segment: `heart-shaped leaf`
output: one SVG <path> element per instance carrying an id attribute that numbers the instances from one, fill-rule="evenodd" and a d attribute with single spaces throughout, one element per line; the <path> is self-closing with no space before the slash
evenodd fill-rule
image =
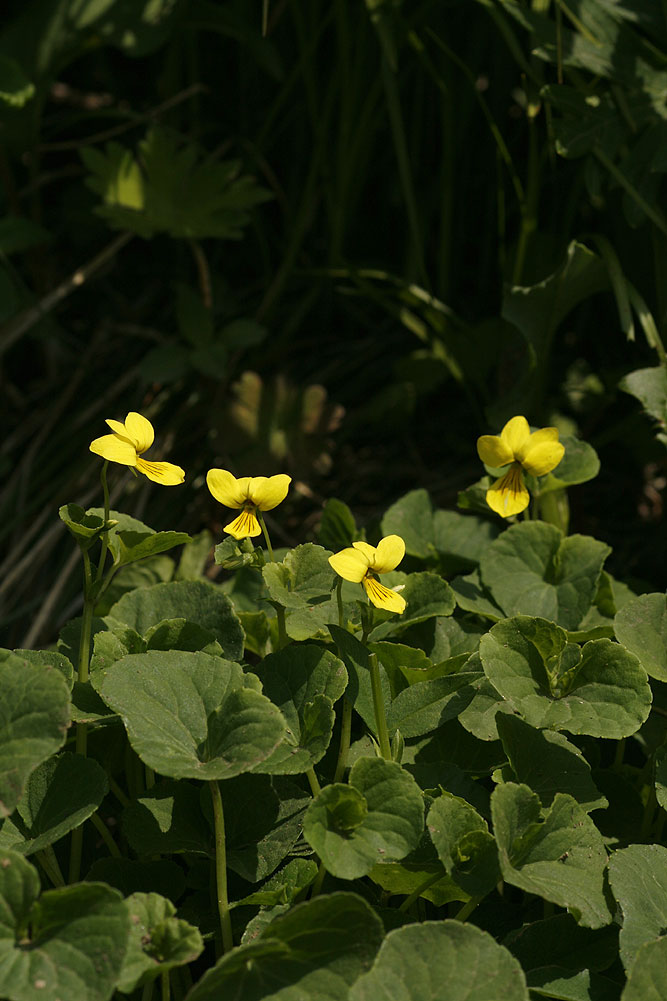
<path id="1" fill-rule="evenodd" d="M 422 794 L 413 778 L 396 763 L 377 758 L 359 758 L 350 770 L 349 785 L 338 783 L 325 787 L 309 807 L 304 818 L 304 836 L 318 854 L 328 871 L 339 878 L 353 879 L 366 874 L 380 861 L 404 858 L 418 843 L 424 827 L 424 810 Z"/>
<path id="2" fill-rule="evenodd" d="M 523 522 L 512 526 L 490 545 L 480 562 L 481 581 L 490 591 L 493 599 L 507 616 L 520 615 L 540 616 L 555 622 L 566 629 L 576 629 L 590 608 L 596 593 L 604 561 L 611 551 L 608 546 L 590 537 L 575 535 L 564 538 L 555 526 L 540 522 Z"/>
<path id="3" fill-rule="evenodd" d="M 582 926 L 597 929 L 609 923 L 611 919 L 603 888 L 603 875 L 607 862 L 607 856 L 601 835 L 586 813 L 571 796 L 557 793 L 550 810 L 542 810 L 539 798 L 525 785 L 507 783 L 496 787 L 491 798 L 493 823 L 503 877 L 508 882 L 567 909 Z"/>
<path id="4" fill-rule="evenodd" d="M 632 969 L 641 946 L 665 934 L 667 926 L 667 847 L 655 844 L 635 844 L 614 852 L 609 862 L 609 879 L 613 893 L 621 909 L 623 920 L 620 936 L 620 956 L 627 973 Z"/>
<path id="5" fill-rule="evenodd" d="M 667 681 L 667 596 L 662 593 L 652 593 L 633 598 L 616 614 L 614 621 L 614 632 L 620 643 L 639 658 L 642 665 L 650 676 L 660 681 Z"/>
<path id="6" fill-rule="evenodd" d="M 380 949 L 372 969 L 360 977 L 349 992 L 349 1001 L 462 1001 L 530 1001 L 525 977 L 519 964 L 507 949 L 497 944 L 491 935 L 475 927 L 452 920 L 412 924 L 389 932 Z"/>
<path id="7" fill-rule="evenodd" d="M 77 1001 L 108 1001 L 114 990 L 122 964 L 130 928 L 129 914 L 120 893 L 105 885 L 84 883 L 46 892 L 39 898 L 39 877 L 36 871 L 20 854 L 2 851 L 0 860 L 0 995 L 10 1001 L 35 1001 L 42 999 Z"/>
<path id="8" fill-rule="evenodd" d="M 176 909 L 170 900 L 155 893 L 134 893 L 125 901 L 130 917 L 130 932 L 127 949 L 118 981 L 118 990 L 124 993 L 131 993 L 136 987 L 146 984 L 177 966 L 190 963 L 202 953 L 204 946 L 199 930 L 185 921 L 174 917 Z"/>
<path id="9" fill-rule="evenodd" d="M 283 738 L 285 723 L 279 710 L 264 695 L 246 686 L 242 669 L 229 661 L 200 652 L 151 651 L 144 654 L 130 655 L 110 666 L 99 689 L 102 698 L 123 720 L 133 747 L 141 759 L 157 772 L 174 778 L 223 779 L 248 771 L 269 757 Z"/>
<path id="10" fill-rule="evenodd" d="M 621 646 L 607 639 L 589 641 L 582 648 L 568 642 L 565 631 L 545 619 L 517 616 L 498 623 L 480 641 L 480 656 L 487 678 L 512 710 L 533 727 L 566 730 L 572 733 L 619 739 L 635 732 L 648 716 L 651 704 L 651 692 L 645 672 L 636 657 Z"/>
<path id="11" fill-rule="evenodd" d="M 0 652 L 0 690 L 2 694 L 0 701 L 0 817 L 11 815 L 22 794 L 28 776 L 36 767 L 62 747 L 70 721 L 70 694 L 68 685 L 60 672 L 52 667 L 28 661 L 12 654 Z"/>

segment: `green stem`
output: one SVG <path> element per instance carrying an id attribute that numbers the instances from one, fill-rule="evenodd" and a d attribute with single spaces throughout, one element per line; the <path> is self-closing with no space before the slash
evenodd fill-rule
<path id="1" fill-rule="evenodd" d="M 153 994 L 154 984 L 154 980 L 150 980 L 149 982 L 145 984 L 143 988 L 141 997 L 141 1001 L 151 1001 Z"/>
<path id="2" fill-rule="evenodd" d="M 318 780 L 316 775 L 312 766 L 306 771 L 306 773 L 313 796 L 313 797 L 317 797 L 321 791 L 321 787 Z"/>
<path id="3" fill-rule="evenodd" d="M 335 783 L 341 782 L 346 768 L 350 745 L 351 733 L 352 707 L 351 702 L 344 695 L 342 702 L 341 729 L 338 758 L 333 781 Z"/>
<path id="4" fill-rule="evenodd" d="M 100 476 L 104 499 L 104 523 L 108 523 L 110 509 L 108 484 L 107 477 L 108 459 L 103 464 Z M 102 538 L 102 546 L 96 574 L 95 581 L 98 583 L 101 579 L 108 549 L 108 531 L 105 531 Z"/>
<path id="5" fill-rule="evenodd" d="M 275 604 L 278 629 L 278 650 L 284 649 L 288 642 L 288 637 L 286 631 L 286 614 L 285 607 Z"/>
<path id="6" fill-rule="evenodd" d="M 109 776 L 108 780 L 110 790 L 123 807 L 128 807 L 131 801 L 117 782 L 113 777 Z"/>
<path id="7" fill-rule="evenodd" d="M 481 897 L 473 897 L 465 904 L 461 908 L 454 916 L 454 920 L 465 922 L 470 915 L 479 904 L 483 898 Z"/>
<path id="8" fill-rule="evenodd" d="M 227 889 L 226 854 L 225 829 L 222 800 L 217 780 L 210 780 L 209 784 L 212 800 L 214 820 L 216 854 L 215 861 L 217 898 L 222 938 L 223 952 L 229 952 L 233 947 L 232 928 Z"/>
<path id="9" fill-rule="evenodd" d="M 444 870 L 426 878 L 403 902 L 399 907 L 399 911 L 406 912 L 410 907 L 423 893 L 428 888 L 445 878 L 446 873 Z"/>
<path id="10" fill-rule="evenodd" d="M 276 562 L 270 540 L 269 534 L 261 511 L 257 508 L 256 514 L 262 530 L 267 547 L 271 563 L 272 562 Z"/>
<path id="11" fill-rule="evenodd" d="M 161 972 L 161 1001 L 170 1001 L 170 985 L 169 970 Z"/>
<path id="12" fill-rule="evenodd" d="M 149 766 L 145 764 L 145 779 L 146 789 L 151 789 L 155 784 L 155 773 L 153 769 Z"/>
<path id="13" fill-rule="evenodd" d="M 626 742 L 624 737 L 617 742 L 614 763 L 614 767 L 619 769 L 622 764 L 625 750 L 625 746 Z"/>
<path id="14" fill-rule="evenodd" d="M 342 590 L 343 578 L 339 577 L 336 588 L 336 594 L 338 614 L 338 623 L 340 628 L 345 628 L 344 623 L 344 613 L 342 597 Z"/>
<path id="15" fill-rule="evenodd" d="M 55 887 L 64 887 L 66 884 L 52 846 L 46 848 L 37 852 L 36 856 L 45 872 Z"/>
<path id="16" fill-rule="evenodd" d="M 101 836 L 111 855 L 116 858 L 121 858 L 122 854 L 106 825 L 102 819 L 96 812 L 89 817 L 93 825 Z"/>
<path id="17" fill-rule="evenodd" d="M 386 719 L 379 667 L 376 653 L 369 653 L 369 663 L 374 711 L 381 754 L 385 760 L 391 760 L 391 750 Z"/>

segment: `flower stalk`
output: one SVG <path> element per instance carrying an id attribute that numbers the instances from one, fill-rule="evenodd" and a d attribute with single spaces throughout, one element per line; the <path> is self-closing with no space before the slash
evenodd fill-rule
<path id="1" fill-rule="evenodd" d="M 378 659 L 376 653 L 369 653 L 369 663 L 374 711 L 381 756 L 388 761 L 392 761 L 391 748 L 386 718 Z"/>
<path id="2" fill-rule="evenodd" d="M 222 939 L 223 953 L 230 951 L 233 947 L 233 939 L 227 887 L 226 854 L 225 827 L 223 807 L 219 786 L 217 780 L 210 780 L 208 784 L 211 793 L 214 821 L 215 843 L 215 866 L 217 899 Z"/>

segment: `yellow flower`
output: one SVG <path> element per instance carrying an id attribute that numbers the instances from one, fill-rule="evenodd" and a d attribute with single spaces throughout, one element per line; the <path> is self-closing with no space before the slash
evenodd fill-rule
<path id="1" fill-rule="evenodd" d="M 279 474 L 268 477 L 244 477 L 237 479 L 231 472 L 221 469 L 210 469 L 207 474 L 207 485 L 214 498 L 225 506 L 234 509 L 241 509 L 241 514 L 223 529 L 237 539 L 261 535 L 261 528 L 256 516 L 256 510 L 267 511 L 273 509 L 285 499 L 292 478 L 285 474 Z"/>
<path id="2" fill-rule="evenodd" d="M 523 473 L 540 477 L 553 470 L 560 462 L 564 454 L 564 446 L 558 440 L 558 430 L 551 426 L 531 433 L 527 420 L 522 416 L 515 416 L 505 424 L 499 436 L 485 435 L 477 440 L 477 449 L 482 462 L 491 467 L 500 468 L 509 465 L 507 472 L 493 483 L 486 494 L 487 504 L 502 517 L 508 517 L 524 510 L 529 504 L 530 496 L 524 482 Z"/>
<path id="3" fill-rule="evenodd" d="M 132 467 L 145 475 L 151 480 L 164 485 L 174 485 L 182 483 L 185 477 L 184 470 L 179 466 L 166 462 L 151 462 L 140 457 L 152 445 L 154 438 L 154 429 L 150 422 L 139 413 L 129 412 L 124 423 L 109 419 L 105 420 L 114 433 L 96 439 L 90 443 L 90 450 L 108 460 Z"/>
<path id="4" fill-rule="evenodd" d="M 382 538 L 376 548 L 364 542 L 354 542 L 352 548 L 347 548 L 329 558 L 329 563 L 338 575 L 348 581 L 362 584 L 371 602 L 377 607 L 402 614 L 406 606 L 406 601 L 402 596 L 381 584 L 377 576 L 394 570 L 401 561 L 405 553 L 405 544 L 402 538 L 395 534 Z"/>

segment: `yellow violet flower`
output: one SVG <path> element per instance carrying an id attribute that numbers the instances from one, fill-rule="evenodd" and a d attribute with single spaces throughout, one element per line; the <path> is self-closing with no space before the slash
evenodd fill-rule
<path id="1" fill-rule="evenodd" d="M 223 529 L 237 539 L 261 535 L 261 528 L 256 515 L 256 510 L 265 511 L 273 509 L 285 499 L 292 478 L 285 474 L 279 474 L 268 477 L 262 476 L 236 478 L 231 472 L 221 469 L 210 469 L 207 474 L 207 485 L 214 498 L 226 507 L 241 510 L 241 514 Z"/>
<path id="2" fill-rule="evenodd" d="M 129 466 L 146 475 L 150 480 L 165 485 L 176 485 L 184 482 L 185 474 L 183 468 L 168 462 L 155 462 L 146 460 L 140 457 L 154 442 L 154 430 L 152 425 L 145 417 L 135 412 L 131 412 L 126 415 L 125 423 L 107 418 L 106 422 L 112 430 L 113 434 L 102 436 L 91 442 L 89 447 L 91 451 L 107 460 Z"/>
<path id="3" fill-rule="evenodd" d="M 381 539 L 377 548 L 360 541 L 353 543 L 353 547 L 345 549 L 329 558 L 329 563 L 338 575 L 348 581 L 362 584 L 371 602 L 377 607 L 393 612 L 402 613 L 406 606 L 406 601 L 401 595 L 381 584 L 377 576 L 394 570 L 402 560 L 405 553 L 405 544 L 402 538 L 396 535 L 391 535 Z"/>
<path id="4" fill-rule="evenodd" d="M 531 433 L 527 420 L 522 416 L 515 416 L 505 424 L 499 436 L 485 435 L 478 439 L 477 448 L 480 459 L 487 466 L 499 468 L 509 465 L 507 472 L 493 483 L 486 493 L 486 501 L 493 510 L 503 517 L 508 517 L 524 510 L 529 504 L 530 496 L 524 482 L 523 474 L 542 476 L 553 470 L 560 462 L 564 454 L 564 446 L 558 440 L 558 430 L 554 427 L 543 428 Z"/>

